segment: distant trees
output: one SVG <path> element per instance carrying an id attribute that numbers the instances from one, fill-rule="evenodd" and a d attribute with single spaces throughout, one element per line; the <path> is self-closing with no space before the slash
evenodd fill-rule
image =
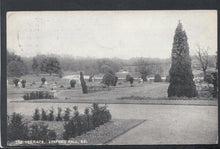
<path id="1" fill-rule="evenodd" d="M 62 71 L 61 70 L 60 64 L 57 58 L 53 57 L 47 57 L 49 58 L 45 58 L 41 63 L 41 67 L 40 68 L 42 72 L 45 72 L 50 74 L 51 76 L 53 72 L 54 73 L 58 74 Z"/>
<path id="2" fill-rule="evenodd" d="M 196 57 L 200 63 L 201 67 L 203 72 L 204 80 L 206 79 L 206 71 L 208 67 L 209 61 L 208 48 L 206 49 L 202 49 L 198 44 L 198 48 Z"/>
<path id="3" fill-rule="evenodd" d="M 195 84 L 193 81 L 193 76 L 191 66 L 191 59 L 189 55 L 189 48 L 187 40 L 187 36 L 184 30 L 183 29 L 182 24 L 179 22 L 175 32 L 173 45 L 172 52 L 172 64 L 169 72 L 170 76 L 170 84 L 168 88 L 168 97 L 176 96 L 181 97 L 179 96 L 193 97 L 197 96 L 197 93 Z"/>
<path id="4" fill-rule="evenodd" d="M 148 63 L 147 65 L 147 63 L 144 59 L 140 58 L 142 59 L 137 60 L 136 64 L 137 66 L 137 70 L 141 75 L 141 77 L 144 83 L 145 82 L 147 81 L 147 75 L 151 74 L 152 71 L 149 67 L 147 68 Z"/>
<path id="5" fill-rule="evenodd" d="M 37 73 L 38 74 L 40 70 L 40 66 L 37 60 L 35 59 L 37 58 L 33 58 L 33 62 L 32 67 L 33 72 Z"/>
<path id="6" fill-rule="evenodd" d="M 20 56 L 16 55 L 13 53 L 7 52 L 7 75 L 10 77 L 21 77 L 23 75 L 27 74 L 28 70 L 27 72 L 27 68 L 25 64 L 21 58 Z"/>

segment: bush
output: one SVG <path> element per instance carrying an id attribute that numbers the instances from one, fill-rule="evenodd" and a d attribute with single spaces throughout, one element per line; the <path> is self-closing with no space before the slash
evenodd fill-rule
<path id="1" fill-rule="evenodd" d="M 13 82 L 17 88 L 18 86 L 19 78 L 18 80 L 17 78 L 13 80 Z"/>
<path id="2" fill-rule="evenodd" d="M 56 135 L 55 131 L 51 130 L 48 129 L 48 125 L 46 125 L 42 123 L 35 123 L 31 125 L 30 128 L 30 133 L 29 131 L 30 139 L 33 140 L 42 140 L 46 142 L 49 140 L 54 140 L 56 139 Z"/>
<path id="3" fill-rule="evenodd" d="M 58 109 L 58 113 L 56 119 L 56 121 L 61 121 L 62 119 L 61 114 L 62 110 L 59 106 Z"/>
<path id="4" fill-rule="evenodd" d="M 130 75 L 126 75 L 126 81 L 130 81 L 129 80 L 131 76 Z"/>
<path id="5" fill-rule="evenodd" d="M 36 120 L 40 120 L 40 115 L 38 107 L 37 109 L 36 107 L 35 112 L 32 118 L 34 119 L 32 120 L 38 121 Z"/>
<path id="6" fill-rule="evenodd" d="M 208 83 L 209 84 L 211 84 L 213 81 L 212 75 L 210 74 L 206 74 L 204 78 L 204 81 Z"/>
<path id="7" fill-rule="evenodd" d="M 70 111 L 72 111 L 68 108 L 67 107 L 65 111 L 64 118 L 63 116 L 64 121 L 68 121 L 70 118 Z"/>
<path id="8" fill-rule="evenodd" d="M 160 74 L 156 74 L 154 78 L 154 82 L 162 82 L 162 80 Z"/>
<path id="9" fill-rule="evenodd" d="M 26 80 L 22 80 L 21 83 L 23 88 L 25 88 L 26 82 Z"/>
<path id="10" fill-rule="evenodd" d="M 53 114 L 54 112 L 53 107 L 50 111 L 49 116 L 48 114 L 48 119 L 49 121 L 53 121 L 54 119 L 54 115 Z"/>
<path id="11" fill-rule="evenodd" d="M 116 86 L 118 79 L 118 77 L 113 74 L 107 72 L 103 77 L 102 82 L 102 83 L 109 87 L 111 85 L 112 86 Z"/>
<path id="12" fill-rule="evenodd" d="M 8 141 L 21 140 L 28 140 L 28 128 L 26 124 L 21 120 L 23 119 L 22 115 L 14 113 L 13 114 L 8 124 L 7 133 L 7 137 Z"/>
<path id="13" fill-rule="evenodd" d="M 111 115 L 109 111 L 108 109 L 107 111 L 107 106 L 99 107 L 98 104 L 94 103 L 92 108 L 91 109 L 92 113 L 90 115 L 90 112 L 88 108 L 86 108 L 84 113 L 83 115 L 79 115 L 78 108 L 76 107 L 74 107 L 74 116 L 71 120 L 64 124 L 64 128 L 65 130 L 63 135 L 64 139 L 67 139 L 75 137 L 84 133 L 87 131 L 91 130 L 98 126 L 103 124 L 111 120 Z"/>
<path id="14" fill-rule="evenodd" d="M 42 84 L 45 84 L 46 80 L 46 78 L 41 78 Z"/>
<path id="15" fill-rule="evenodd" d="M 26 93 L 23 97 L 24 100 L 39 99 L 54 99 L 54 95 L 50 92 L 46 91 L 34 91 L 36 92 Z"/>
<path id="16" fill-rule="evenodd" d="M 42 110 L 41 115 L 41 120 L 43 121 L 47 121 L 48 119 L 46 112 L 43 108 Z"/>
<path id="17" fill-rule="evenodd" d="M 74 80 L 74 79 L 70 81 L 70 84 L 71 88 L 75 88 L 76 80 Z"/>

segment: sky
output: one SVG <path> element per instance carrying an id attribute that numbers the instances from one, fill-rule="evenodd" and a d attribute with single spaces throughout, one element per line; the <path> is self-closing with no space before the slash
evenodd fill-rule
<path id="1" fill-rule="evenodd" d="M 7 12 L 7 49 L 10 51 L 22 56 L 31 57 L 40 54 L 53 54 L 77 57 L 111 58 L 118 57 L 116 58 L 128 59 L 134 57 L 165 58 L 169 58 L 171 54 L 174 33 L 179 21 L 180 20 L 187 35 L 191 55 L 195 54 L 198 44 L 202 48 L 208 48 L 210 55 L 216 54 L 217 48 L 217 10 L 186 10 L 178 11 L 174 10 L 164 11 L 157 11 L 45 11 Z"/>

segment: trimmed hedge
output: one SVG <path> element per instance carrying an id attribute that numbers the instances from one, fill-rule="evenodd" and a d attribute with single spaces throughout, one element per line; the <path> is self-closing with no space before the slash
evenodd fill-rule
<path id="1" fill-rule="evenodd" d="M 48 91 L 34 91 L 36 92 L 26 93 L 23 97 L 24 100 L 41 99 L 54 99 L 54 97 L 53 93 L 52 93 Z"/>

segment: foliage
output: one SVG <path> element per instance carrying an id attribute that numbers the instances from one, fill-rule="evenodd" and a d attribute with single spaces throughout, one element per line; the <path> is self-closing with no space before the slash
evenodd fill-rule
<path id="1" fill-rule="evenodd" d="M 154 78 L 154 82 L 162 82 L 162 80 L 160 74 L 156 74 Z"/>
<path id="2" fill-rule="evenodd" d="M 70 82 L 70 84 L 71 88 L 75 88 L 76 80 L 72 79 Z"/>
<path id="3" fill-rule="evenodd" d="M 217 94 L 218 94 L 217 90 L 218 86 L 217 87 L 218 77 L 217 79 L 218 73 L 217 72 L 213 72 L 212 74 L 213 78 L 212 85 L 213 83 L 213 90 L 212 94 L 214 98 L 217 98 Z"/>
<path id="4" fill-rule="evenodd" d="M 33 120 L 38 121 L 36 120 L 40 120 L 40 115 L 38 107 L 37 109 L 36 107 L 35 112 L 33 116 Z"/>
<path id="5" fill-rule="evenodd" d="M 19 80 L 20 79 L 15 78 L 13 81 L 13 82 L 17 88 Z"/>
<path id="6" fill-rule="evenodd" d="M 31 125 L 30 128 L 30 133 L 29 131 L 30 139 L 33 140 L 42 140 L 46 142 L 49 140 L 55 140 L 56 138 L 56 134 L 53 130 L 49 130 L 48 127 L 49 126 L 42 123 L 35 123 Z"/>
<path id="7" fill-rule="evenodd" d="M 14 112 L 8 124 L 7 133 L 7 135 L 8 141 L 21 140 L 28 140 L 28 128 L 27 126 L 22 119 L 23 119 L 22 115 L 15 113 Z"/>
<path id="8" fill-rule="evenodd" d="M 62 110 L 59 106 L 58 109 L 58 113 L 56 119 L 56 121 L 61 121 L 62 119 L 61 114 Z"/>
<path id="9" fill-rule="evenodd" d="M 61 70 L 60 64 L 57 58 L 53 57 L 47 57 L 49 58 L 45 58 L 41 63 L 41 67 L 40 68 L 42 72 L 45 72 L 50 74 L 51 75 L 53 74 L 51 73 L 59 74 Z"/>
<path id="10" fill-rule="evenodd" d="M 189 55 L 189 45 L 188 47 L 187 37 L 185 32 L 182 28 L 182 24 L 180 22 L 177 27 L 175 32 L 173 45 L 172 54 L 172 64 L 169 72 L 170 76 L 170 84 L 168 88 L 168 97 L 176 96 L 181 97 L 179 96 L 193 97 L 197 96 L 197 93 L 195 84 L 193 81 L 193 76 L 191 66 L 191 59 Z"/>
<path id="11" fill-rule="evenodd" d="M 10 77 L 21 77 L 23 75 L 27 74 L 27 71 L 28 73 L 27 67 L 23 61 L 20 56 L 18 56 L 13 53 L 7 52 L 7 76 Z"/>
<path id="12" fill-rule="evenodd" d="M 111 73 L 107 72 L 108 73 L 105 73 L 104 77 L 103 75 L 102 83 L 108 86 L 109 88 L 110 84 L 112 86 L 116 86 L 118 79 L 118 77 Z"/>
<path id="13" fill-rule="evenodd" d="M 48 119 L 49 121 L 53 121 L 54 119 L 54 113 L 53 115 L 54 111 L 53 109 L 54 108 L 50 109 L 50 114 L 49 112 Z"/>
<path id="14" fill-rule="evenodd" d="M 46 112 L 43 108 L 41 111 L 41 120 L 43 121 L 47 121 L 48 119 L 48 117 Z"/>
<path id="15" fill-rule="evenodd" d="M 54 99 L 54 96 L 51 92 L 47 91 L 35 91 L 34 93 L 34 91 L 30 93 L 26 93 L 23 97 L 24 100 L 41 99 Z"/>
<path id="16" fill-rule="evenodd" d="M 63 119 L 64 121 L 68 121 L 70 118 L 70 111 L 71 111 L 68 107 L 67 109 L 66 107 L 65 112 Z"/>
<path id="17" fill-rule="evenodd" d="M 38 73 L 40 73 L 38 72 L 40 71 L 39 64 L 36 58 L 33 58 L 33 62 L 32 67 L 33 72 Z"/>
<path id="18" fill-rule="evenodd" d="M 80 83 L 81 81 L 82 90 L 83 94 L 87 94 L 88 92 L 86 83 L 84 79 L 84 76 L 82 72 L 80 72 Z"/>
<path id="19" fill-rule="evenodd" d="M 111 120 L 111 115 L 109 111 L 108 109 L 107 111 L 107 106 L 99 107 L 98 104 L 93 104 L 93 106 L 91 109 L 91 114 L 89 108 L 86 108 L 84 114 L 80 115 L 79 116 L 78 107 L 74 108 L 74 116 L 71 120 L 64 124 L 64 128 L 65 130 L 63 135 L 64 139 L 69 139 L 75 137 L 95 128 Z"/>

